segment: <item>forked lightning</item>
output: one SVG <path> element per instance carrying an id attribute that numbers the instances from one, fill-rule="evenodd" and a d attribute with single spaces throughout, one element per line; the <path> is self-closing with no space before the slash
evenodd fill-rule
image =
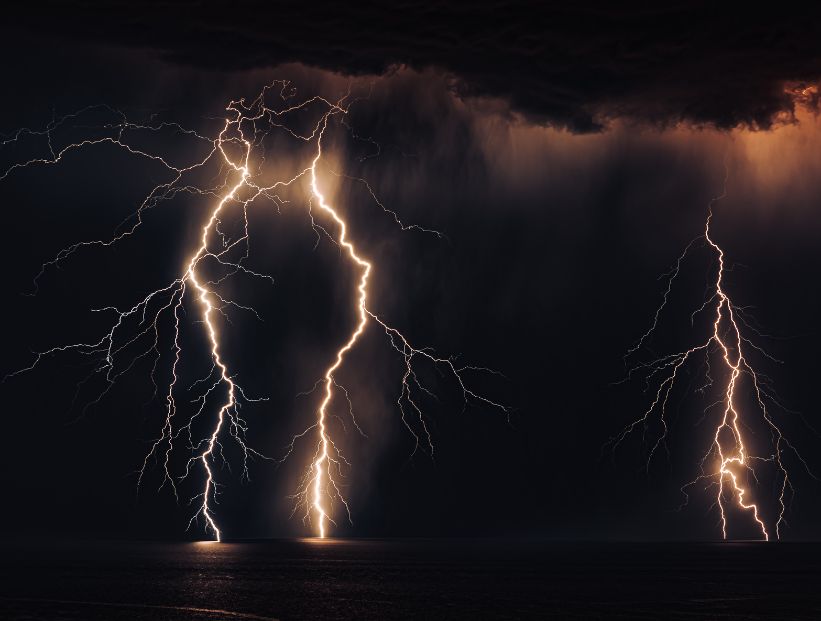
<path id="1" fill-rule="evenodd" d="M 148 211 L 182 194 L 199 197 L 210 205 L 197 242 L 180 274 L 171 282 L 150 293 L 128 309 L 109 307 L 98 310 L 114 317 L 97 341 L 62 345 L 38 353 L 31 364 L 10 374 L 7 379 L 31 370 L 48 357 L 73 352 L 96 361 L 88 380 L 102 375 L 105 389 L 85 407 L 100 402 L 117 380 L 142 358 L 153 356 L 153 385 L 165 347 L 161 342 L 162 321 L 169 321 L 172 328 L 170 380 L 164 392 L 165 414 L 161 433 L 152 443 L 139 471 L 138 488 L 149 466 L 157 461 L 162 467 L 162 487 L 168 485 L 177 497 L 177 485 L 200 466 L 204 479 L 202 491 L 192 499 L 198 506 L 188 525 L 202 517 L 206 531 L 219 541 L 223 535 L 214 513 L 219 494 L 216 467 L 226 461 L 222 443 L 227 436 L 235 441 L 241 450 L 243 477 L 248 477 L 248 459 L 267 458 L 247 442 L 248 424 L 239 412 L 243 403 L 265 400 L 248 397 L 224 357 L 217 315 L 227 316 L 227 310 L 257 311 L 226 296 L 219 286 L 239 273 L 270 287 L 274 278 L 247 267 L 250 249 L 249 209 L 267 201 L 278 209 L 286 203 L 277 192 L 304 182 L 311 197 L 307 212 L 314 230 L 340 247 L 360 273 L 355 299 L 357 322 L 348 339 L 340 346 L 320 382 L 324 390 L 313 424 L 292 439 L 283 459 L 289 457 L 299 440 L 316 433 L 316 450 L 294 495 L 296 508 L 321 538 L 328 534 L 337 500 L 351 516 L 339 479 L 348 463 L 333 438 L 328 418 L 330 403 L 342 393 L 353 418 L 350 395 L 335 377 L 350 352 L 371 322 L 383 330 L 391 347 L 400 354 L 405 366 L 396 401 L 403 421 L 417 443 L 433 451 L 432 439 L 416 394 L 432 394 L 421 382 L 415 367 L 418 359 L 441 368 L 453 377 L 465 398 L 507 412 L 506 407 L 473 391 L 466 383 L 464 372 L 487 369 L 456 364 L 455 359 L 437 357 L 430 349 L 413 347 L 405 336 L 369 309 L 368 277 L 376 266 L 357 252 L 344 217 L 323 194 L 318 173 L 323 157 L 323 139 L 331 121 L 338 117 L 346 131 L 352 131 L 345 118 L 353 101 L 350 90 L 336 102 L 317 96 L 295 103 L 296 91 L 288 81 L 276 81 L 265 87 L 250 104 L 243 99 L 230 101 L 221 131 L 213 139 L 174 123 L 133 123 L 121 112 L 105 106 L 91 107 L 55 120 L 43 130 L 21 129 L 4 139 L 0 147 L 9 148 L 37 138 L 46 142 L 46 155 L 11 163 L 0 175 L 0 182 L 24 167 L 59 164 L 70 152 L 110 143 L 139 158 L 159 163 L 170 173 L 171 179 L 154 187 L 112 238 L 80 242 L 66 247 L 44 265 L 35 279 L 35 292 L 45 272 L 83 249 L 113 245 L 138 232 Z M 180 387 L 179 371 L 183 356 L 181 318 L 189 300 L 199 308 L 199 317 L 210 352 L 210 373 L 189 387 Z M 316 149 L 309 165 L 290 178 L 277 180 L 266 179 L 265 139 L 277 132 Z M 206 146 L 205 155 L 184 166 L 174 166 L 168 158 L 135 145 L 128 137 L 169 130 Z M 55 145 L 57 132 L 88 115 L 103 113 L 117 120 L 94 127 L 106 135 L 74 141 L 58 149 Z M 287 119 L 319 105 L 318 121 L 302 134 Z M 214 186 L 204 188 L 189 179 L 195 172 L 217 163 L 221 171 Z M 193 391 L 197 410 L 184 421 L 179 421 L 178 395 L 181 390 Z M 365 180 L 352 178 L 364 182 L 374 202 L 403 229 L 442 235 L 438 232 L 402 223 L 397 213 L 383 206 Z M 190 455 L 182 472 L 173 472 L 172 457 L 181 441 Z M 214 417 L 208 434 L 196 438 L 195 424 L 204 416 Z M 222 224 L 239 217 L 241 233 L 231 235 Z M 273 96 L 281 104 L 275 108 L 267 102 Z"/>
<path id="2" fill-rule="evenodd" d="M 747 349 L 753 349 L 767 358 L 772 358 L 743 334 L 743 327 L 759 333 L 745 316 L 746 310 L 733 302 L 726 288 L 727 267 L 725 252 L 716 240 L 713 227 L 715 205 L 727 195 L 728 169 L 726 162 L 722 194 L 710 200 L 703 234 L 692 241 L 678 258 L 670 272 L 663 298 L 650 327 L 628 352 L 626 360 L 638 355 L 658 328 L 662 312 L 668 304 L 674 284 L 688 256 L 700 243 L 713 254 L 716 274 L 709 284 L 704 302 L 691 314 L 691 319 L 706 311 L 713 314 L 705 340 L 690 348 L 633 366 L 627 376 L 644 373 L 647 387 L 656 382 L 654 397 L 644 414 L 629 425 L 613 441 L 614 448 L 632 432 L 640 428 L 646 432 L 650 423 L 656 419 L 661 429 L 649 452 L 647 463 L 666 440 L 668 431 L 667 410 L 669 399 L 685 365 L 698 357 L 706 370 L 702 392 L 720 382 L 720 399 L 705 410 L 705 418 L 716 405 L 722 408 L 710 436 L 709 448 L 699 461 L 700 475 L 682 487 L 686 505 L 689 488 L 701 484 L 715 490 L 715 506 L 718 511 L 723 539 L 728 539 L 728 515 L 731 507 L 747 515 L 763 540 L 780 537 L 785 518 L 787 493 L 793 490 L 783 458 L 789 449 L 806 468 L 805 463 L 776 424 L 767 406 L 768 401 L 777 403 L 765 376 L 755 370 L 748 359 Z M 777 490 L 776 508 L 771 519 L 765 517 L 761 499 L 754 499 L 753 485 L 759 481 L 757 469 L 768 463 L 774 468 Z M 769 432 L 771 455 L 755 455 L 746 436 L 761 424 Z M 749 382 L 754 412 L 742 402 L 742 380 Z M 711 356 L 720 360 L 720 367 L 711 366 Z"/>

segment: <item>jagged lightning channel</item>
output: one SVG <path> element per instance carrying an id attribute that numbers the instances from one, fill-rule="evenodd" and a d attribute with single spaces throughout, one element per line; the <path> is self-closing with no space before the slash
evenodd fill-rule
<path id="1" fill-rule="evenodd" d="M 321 381 L 324 389 L 314 426 L 318 433 L 317 449 L 297 491 L 294 496 L 297 500 L 295 511 L 301 506 L 305 509 L 303 521 L 314 522 L 319 538 L 327 537 L 328 522 L 333 522 L 329 505 L 338 500 L 343 506 L 350 522 L 350 508 L 333 471 L 342 476 L 342 467 L 350 465 L 330 435 L 327 424 L 328 410 L 337 389 L 343 393 L 348 402 L 349 412 L 357 427 L 348 393 L 335 379 L 335 375 L 343 363 L 346 355 L 355 345 L 365 330 L 369 320 L 373 320 L 384 330 L 392 347 L 403 356 L 405 371 L 400 382 L 400 392 L 397 402 L 403 422 L 415 439 L 414 454 L 422 440 L 433 455 L 433 441 L 422 410 L 413 395 L 415 389 L 429 396 L 434 394 L 422 385 L 413 366 L 414 358 L 421 357 L 438 366 L 443 366 L 458 383 L 466 403 L 473 400 L 509 414 L 509 407 L 481 395 L 468 388 L 462 373 L 469 371 L 495 372 L 490 369 L 471 365 L 457 366 L 452 358 L 440 358 L 427 349 L 414 348 L 401 332 L 389 325 L 368 308 L 368 281 L 373 265 L 358 253 L 348 234 L 348 225 L 342 215 L 329 203 L 319 187 L 316 170 L 322 156 L 322 139 L 331 115 L 339 113 L 342 109 L 333 109 L 323 117 L 318 134 L 316 155 L 310 166 L 310 183 L 312 194 L 321 211 L 328 215 L 338 231 L 335 241 L 347 254 L 360 271 L 356 300 L 357 324 L 347 340 L 336 353 L 333 364 L 327 369 Z M 365 180 L 355 179 L 363 182 L 376 203 L 404 230 L 415 229 L 442 237 L 442 233 L 414 225 L 405 226 L 394 212 L 385 208 Z M 407 420 L 408 410 L 412 411 L 424 435 L 424 440 Z M 295 436 L 291 443 L 304 436 L 310 428 Z"/>
<path id="2" fill-rule="evenodd" d="M 719 380 L 723 382 L 720 401 L 707 407 L 705 415 L 717 404 L 722 404 L 722 413 L 712 433 L 709 447 L 699 462 L 700 474 L 681 488 L 685 505 L 689 499 L 688 488 L 700 483 L 716 488 L 715 502 L 720 518 L 722 537 L 728 538 L 728 503 L 749 514 L 762 539 L 780 538 L 785 518 L 787 493 L 794 491 L 783 459 L 785 451 L 789 449 L 806 468 L 807 464 L 788 441 L 774 420 L 767 406 L 767 401 L 779 404 L 775 396 L 767 387 L 767 379 L 754 369 L 745 352 L 748 346 L 766 357 L 775 360 L 743 334 L 742 328 L 747 327 L 758 333 L 744 317 L 744 309 L 734 304 L 726 289 L 726 275 L 728 271 L 725 252 L 715 239 L 712 226 L 716 204 L 726 197 L 729 169 L 725 158 L 722 192 L 709 201 L 703 234 L 690 242 L 667 274 L 667 284 L 661 304 L 657 309 L 650 327 L 627 352 L 626 361 L 639 353 L 659 327 L 661 315 L 667 305 L 675 282 L 689 253 L 701 242 L 713 255 L 716 267 L 715 275 L 708 287 L 703 304 L 691 314 L 691 323 L 699 313 L 709 311 L 713 313 L 710 330 L 704 341 L 688 349 L 631 366 L 626 379 L 644 372 L 646 387 L 656 380 L 657 385 L 653 400 L 643 415 L 627 426 L 612 442 L 614 448 L 639 427 L 646 429 L 655 413 L 661 430 L 648 454 L 647 467 L 658 448 L 667 441 L 668 427 L 666 412 L 669 399 L 683 367 L 697 355 L 702 355 L 706 370 L 703 392 Z M 767 456 L 753 455 L 745 438 L 744 427 L 752 429 L 754 425 L 750 412 L 742 412 L 739 394 L 741 377 L 747 377 L 752 385 L 752 395 L 762 420 L 771 437 L 772 454 Z M 751 500 L 750 479 L 757 482 L 756 464 L 769 463 L 775 467 L 778 479 L 777 516 L 768 526 L 759 502 Z M 710 356 L 718 352 L 721 365 L 720 370 L 710 366 Z"/>

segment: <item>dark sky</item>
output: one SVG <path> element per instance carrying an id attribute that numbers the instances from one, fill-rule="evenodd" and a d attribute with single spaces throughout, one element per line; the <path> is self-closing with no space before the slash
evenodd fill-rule
<path id="1" fill-rule="evenodd" d="M 821 129 L 814 108 L 821 71 L 818 15 L 716 12 L 709 3 L 617 10 L 600 7 L 531 9 L 507 2 L 474 3 L 471 9 L 432 9 L 413 2 L 384 6 L 283 5 L 276 13 L 247 2 L 217 9 L 197 3 L 108 6 L 91 2 L 69 8 L 40 4 L 16 11 L 14 32 L 2 43 L 5 65 L 0 133 L 37 126 L 90 104 L 109 104 L 142 121 L 162 119 L 213 134 L 228 100 L 252 96 L 273 79 L 291 79 L 302 97 L 336 95 L 349 84 L 371 93 L 348 114 L 353 131 L 382 145 L 377 158 L 372 143 L 347 139 L 339 126 L 330 158 L 346 174 L 367 179 L 382 202 L 407 221 L 442 231 L 447 239 L 394 228 L 361 185 L 324 177 L 350 221 L 357 246 L 376 263 L 372 292 L 375 309 L 416 342 L 505 373 L 476 380 L 482 391 L 514 408 L 509 422 L 493 409 L 462 406 L 451 382 L 437 381 L 441 402 L 428 403 L 437 458 L 416 454 L 394 404 L 401 368 L 377 331 L 369 332 L 341 372 L 368 438 L 345 434 L 353 525 L 341 522 L 336 533 L 355 535 L 535 535 L 560 538 L 711 539 L 720 534 L 709 497 L 696 493 L 681 512 L 679 486 L 694 476 L 711 431 L 701 412 L 716 397 L 683 389 L 698 382 L 694 368 L 671 398 L 669 447 L 644 468 L 650 442 L 634 435 L 614 453 L 602 447 L 649 404 L 640 381 L 616 384 L 625 374 L 623 355 L 648 326 L 665 288 L 658 278 L 702 229 L 709 199 L 720 193 L 727 161 L 727 198 L 717 204 L 713 228 L 732 265 L 726 285 L 738 305 L 749 306 L 767 337 L 752 336 L 784 364 L 753 354 L 787 406 L 773 415 L 811 468 L 821 472 L 821 442 L 815 392 L 821 334 L 817 327 L 821 180 Z M 184 197 L 152 212 L 138 236 L 114 248 L 82 251 L 44 274 L 37 297 L 26 297 L 40 264 L 73 242 L 107 236 L 167 171 L 104 145 L 74 153 L 58 165 L 17 171 L 0 183 L 6 217 L 2 246 L 6 340 L 0 363 L 3 374 L 30 363 L 30 351 L 97 336 L 103 324 L 91 308 L 128 305 L 174 276 L 193 244 L 204 213 L 201 201 Z M 175 538 L 182 534 L 193 507 L 162 490 L 154 468 L 137 499 L 135 472 L 161 424 L 163 402 L 151 400 L 150 361 L 140 361 L 100 403 L 81 413 L 95 395 L 93 382 L 74 392 L 87 367 L 69 354 L 3 384 L 3 532 Z M 254 213 L 251 262 L 275 277 L 275 286 L 238 280 L 230 293 L 261 311 L 263 322 L 239 313 L 224 331 L 225 353 L 248 392 L 271 399 L 245 409 L 251 445 L 275 457 L 311 419 L 315 400 L 294 397 L 318 379 L 351 326 L 352 274 L 332 243 L 316 240 L 299 195 L 278 214 L 269 209 Z M 250 483 L 225 469 L 218 517 L 230 538 L 306 534 L 288 499 L 310 452 L 305 444 L 281 467 L 253 462 Z M 714 266 L 703 249 L 689 261 L 646 358 L 697 344 L 705 332 L 688 324 Z M 785 539 L 819 538 L 820 486 L 788 455 L 796 493 L 790 502 Z M 201 146 L 179 134 L 158 132 L 144 144 L 182 162 Z M 3 168 L 45 146 L 34 140 L 0 149 Z M 67 143 L 107 119 L 93 112 L 54 139 Z M 192 364 L 189 383 L 197 378 L 197 325 L 189 325 Z M 756 493 L 765 507 L 775 498 L 766 480 Z M 737 516 L 733 536 L 751 536 L 744 516 Z"/>

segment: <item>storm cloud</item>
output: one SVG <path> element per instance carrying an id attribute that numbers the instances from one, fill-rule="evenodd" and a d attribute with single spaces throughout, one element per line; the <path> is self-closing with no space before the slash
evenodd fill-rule
<path id="1" fill-rule="evenodd" d="M 169 61 L 212 69 L 231 70 L 270 67 L 293 61 L 350 75 L 382 74 L 401 64 L 417 69 L 436 68 L 453 77 L 453 88 L 462 95 L 500 98 L 532 122 L 583 132 L 600 131 L 614 117 L 663 125 L 686 123 L 727 129 L 741 126 L 763 130 L 793 118 L 796 100 L 789 87 L 804 87 L 821 79 L 821 8 L 793 8 L 786 12 L 740 10 L 710 2 L 650 4 L 637 2 L 631 10 L 602 3 L 534 3 L 481 0 L 460 6 L 454 3 L 427 4 L 419 2 L 341 4 L 322 0 L 318 2 L 235 2 L 228 6 L 197 2 L 145 2 L 137 8 L 131 2 L 29 3 L 12 11 L 18 28 L 53 38 L 92 41 L 150 49 Z"/>

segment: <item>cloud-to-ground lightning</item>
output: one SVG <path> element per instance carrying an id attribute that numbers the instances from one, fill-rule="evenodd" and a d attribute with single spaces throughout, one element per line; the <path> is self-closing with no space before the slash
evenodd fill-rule
<path id="1" fill-rule="evenodd" d="M 727 275 L 730 270 L 723 247 L 718 243 L 714 230 L 715 207 L 727 194 L 729 168 L 726 160 L 722 193 L 709 201 L 703 233 L 689 243 L 666 275 L 667 281 L 663 297 L 649 328 L 628 351 L 626 361 L 640 354 L 658 328 L 676 282 L 689 255 L 698 247 L 704 248 L 711 254 L 715 272 L 708 283 L 704 301 L 691 315 L 691 326 L 701 313 L 712 313 L 704 340 L 689 348 L 632 366 L 627 377 L 644 374 L 646 387 L 656 386 L 652 401 L 644 413 L 612 440 L 615 447 L 638 428 L 646 433 L 654 420 L 661 428 L 650 448 L 647 465 L 660 446 L 666 445 L 668 430 L 667 409 L 671 394 L 687 364 L 699 360 L 702 364 L 704 384 L 698 391 L 703 394 L 715 385 L 719 387 L 718 399 L 706 408 L 704 415 L 707 419 L 714 408 L 721 407 L 710 435 L 709 447 L 699 460 L 699 475 L 683 486 L 684 504 L 689 500 L 688 489 L 702 483 L 706 489 L 714 488 L 722 536 L 727 540 L 730 509 L 749 516 L 750 524 L 759 532 L 762 539 L 780 538 L 785 521 L 787 494 L 794 491 L 784 461 L 785 452 L 790 450 L 803 465 L 808 466 L 786 438 L 773 418 L 767 402 L 779 404 L 769 384 L 769 378 L 753 368 L 749 358 L 749 349 L 769 359 L 775 360 L 745 335 L 745 330 L 761 335 L 748 316 L 745 308 L 734 303 L 727 289 Z M 753 486 L 759 481 L 759 469 L 768 463 L 774 470 L 777 490 L 774 516 L 767 519 L 763 499 L 754 498 Z M 769 433 L 771 454 L 756 455 L 750 440 L 756 426 L 762 426 Z M 742 396 L 745 380 L 749 388 L 747 404 Z"/>
<path id="2" fill-rule="evenodd" d="M 340 500 L 350 518 L 349 507 L 334 476 L 333 469 L 347 462 L 329 435 L 326 426 L 327 412 L 336 388 L 348 394 L 335 380 L 335 374 L 343 363 L 345 356 L 354 346 L 371 319 L 385 331 L 393 348 L 403 356 L 405 371 L 401 380 L 400 394 L 397 403 L 405 423 L 419 445 L 420 438 L 406 420 L 406 408 L 412 409 L 425 435 L 424 439 L 432 454 L 433 444 L 423 413 L 412 396 L 412 388 L 416 388 L 427 394 L 432 394 L 420 382 L 412 366 L 413 357 L 420 356 L 450 372 L 458 383 L 466 400 L 474 399 L 505 412 L 507 408 L 468 389 L 461 372 L 480 368 L 464 366 L 457 367 L 453 360 L 438 357 L 429 350 L 414 348 L 400 332 L 387 324 L 368 308 L 368 281 L 373 264 L 361 257 L 348 237 L 348 226 L 340 214 L 327 201 L 318 184 L 316 170 L 322 155 L 322 139 L 329 117 L 337 111 L 333 110 L 324 116 L 318 134 L 316 156 L 310 166 L 310 188 L 319 208 L 331 218 L 338 231 L 337 241 L 360 270 L 356 302 L 358 321 L 348 340 L 337 352 L 333 363 L 326 371 L 322 380 L 324 395 L 317 412 L 316 426 L 319 437 L 318 446 L 313 460 L 303 480 L 303 485 L 296 495 L 306 510 L 305 519 L 310 520 L 313 511 L 319 536 L 325 538 L 329 511 L 325 501 Z M 393 212 L 389 212 L 403 229 L 407 229 Z M 371 188 L 367 185 L 369 193 L 373 196 Z M 423 231 L 439 233 L 415 227 Z"/>
<path id="3" fill-rule="evenodd" d="M 316 432 L 316 450 L 295 493 L 295 511 L 304 507 L 304 522 L 313 524 L 317 535 L 325 537 L 333 520 L 335 502 L 341 502 L 349 520 L 352 516 L 338 479 L 349 464 L 334 440 L 328 421 L 330 404 L 341 393 L 358 430 L 349 393 L 337 380 L 337 372 L 371 322 L 380 328 L 404 364 L 397 403 L 402 420 L 419 447 L 422 441 L 432 455 L 432 439 L 416 394 L 433 395 L 420 379 L 414 365 L 421 359 L 450 373 L 466 399 L 508 412 L 506 407 L 473 391 L 466 382 L 465 373 L 489 369 L 457 364 L 456 359 L 439 357 L 427 348 L 413 347 L 405 336 L 370 309 L 368 283 L 374 264 L 357 251 L 345 219 L 323 192 L 318 172 L 323 159 L 323 141 L 331 121 L 341 119 L 340 125 L 357 138 L 345 118 L 353 101 L 350 89 L 335 102 L 316 95 L 295 103 L 296 91 L 288 81 L 274 81 L 249 102 L 244 99 L 230 101 L 220 132 L 213 138 L 168 122 L 132 123 L 123 112 L 104 106 L 91 107 L 57 119 L 41 130 L 21 129 L 2 140 L 0 147 L 15 147 L 28 140 L 44 140 L 46 154 L 10 163 L 0 174 L 0 181 L 22 169 L 39 165 L 57 165 L 71 152 L 107 144 L 162 166 L 171 178 L 155 186 L 111 238 L 79 242 L 64 248 L 42 266 L 34 280 L 35 294 L 46 271 L 82 251 L 110 246 L 136 235 L 149 211 L 183 194 L 198 198 L 206 210 L 197 243 L 174 280 L 152 291 L 125 310 L 110 306 L 95 310 L 113 317 L 99 339 L 54 347 L 37 353 L 32 363 L 8 375 L 7 379 L 31 370 L 48 357 L 73 352 L 90 358 L 94 366 L 82 385 L 101 375 L 104 388 L 85 408 L 100 402 L 120 377 L 143 358 L 153 357 L 151 380 L 158 395 L 157 377 L 162 356 L 161 326 L 171 326 L 169 380 L 163 392 L 165 413 L 160 434 L 153 440 L 138 473 L 138 489 L 152 463 L 160 463 L 162 482 L 178 498 L 178 485 L 200 467 L 204 485 L 192 500 L 197 505 L 188 527 L 201 517 L 206 531 L 219 541 L 223 535 L 214 511 L 219 498 L 218 465 L 228 464 L 223 445 L 226 436 L 236 442 L 242 455 L 242 475 L 247 479 L 249 459 L 266 457 L 247 442 L 248 424 L 239 411 L 243 403 L 263 400 L 247 397 L 223 352 L 226 335 L 218 322 L 229 320 L 228 311 L 258 312 L 223 293 L 223 283 L 240 275 L 271 286 L 274 278 L 249 267 L 250 239 L 249 208 L 266 202 L 278 210 L 287 202 L 277 193 L 304 183 L 309 200 L 307 213 L 319 239 L 324 236 L 337 245 L 360 272 L 355 295 L 356 324 L 320 380 L 323 390 L 313 424 L 292 439 L 283 459 L 293 453 L 296 443 Z M 188 303 L 196 308 L 210 359 L 210 372 L 189 386 L 181 386 L 180 369 L 185 355 L 181 324 Z M 307 165 L 288 178 L 274 180 L 266 166 L 265 140 L 274 133 L 314 149 Z M 202 154 L 182 166 L 130 139 L 141 134 L 155 135 L 166 130 L 185 137 L 204 147 Z M 115 120 L 94 126 L 101 134 L 56 146 L 59 131 L 81 120 L 89 114 L 102 114 Z M 382 205 L 365 179 L 349 178 L 364 183 L 373 201 L 403 229 L 442 236 L 439 232 L 403 223 L 396 212 Z M 289 116 L 319 108 L 318 118 L 305 132 L 288 122 Z M 193 393 L 196 410 L 180 421 L 179 391 Z M 204 188 L 193 176 L 215 165 L 219 171 L 214 182 Z M 189 455 L 177 473 L 172 460 L 181 443 Z M 213 417 L 205 432 L 197 431 L 207 416 Z M 227 223 L 233 220 L 240 224 L 232 234 Z M 272 95 L 281 103 L 276 108 L 267 101 Z"/>

